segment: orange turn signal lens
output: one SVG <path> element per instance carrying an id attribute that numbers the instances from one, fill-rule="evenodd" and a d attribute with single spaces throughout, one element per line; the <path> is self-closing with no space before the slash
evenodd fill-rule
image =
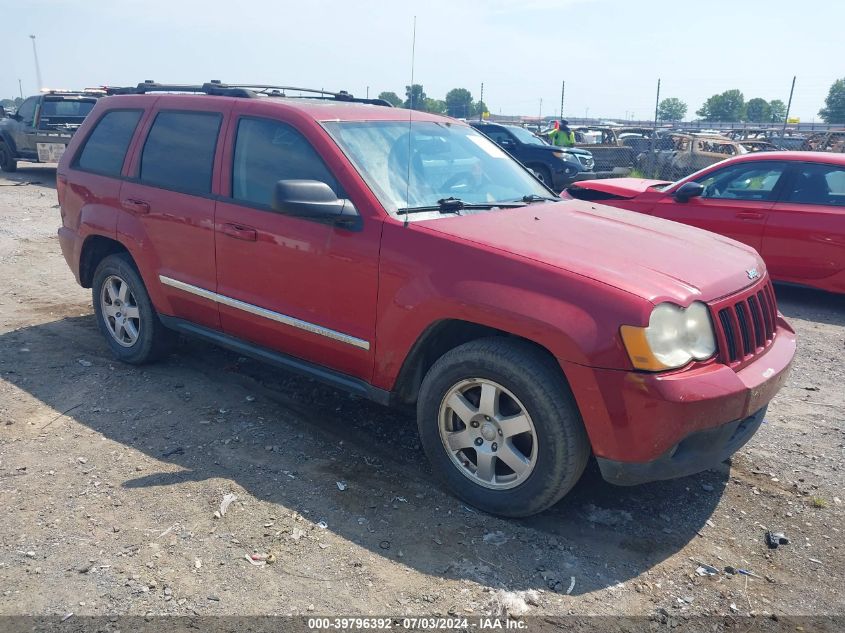
<path id="1" fill-rule="evenodd" d="M 660 371 L 670 368 L 656 359 L 646 338 L 646 328 L 633 326 L 623 325 L 620 329 L 621 336 L 631 361 L 635 368 L 650 371 Z"/>

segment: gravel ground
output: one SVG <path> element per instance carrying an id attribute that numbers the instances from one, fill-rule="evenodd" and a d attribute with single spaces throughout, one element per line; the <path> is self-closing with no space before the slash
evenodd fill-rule
<path id="1" fill-rule="evenodd" d="M 388 410 L 198 342 L 186 341 L 165 362 L 140 368 L 115 363 L 95 326 L 89 291 L 77 287 L 54 237 L 59 221 L 53 168 L 23 165 L 18 174 L 0 176 L 0 500 L 0 615 L 250 615 L 265 614 L 484 615 L 488 614 L 645 616 L 658 625 L 709 615 L 719 628 L 742 622 L 781 622 L 807 615 L 843 615 L 843 447 L 845 443 L 845 297 L 779 286 L 779 307 L 799 333 L 799 351 L 789 383 L 774 400 L 761 431 L 727 465 L 690 478 L 621 489 L 602 482 L 593 465 L 573 492 L 553 509 L 525 521 L 500 520 L 467 508 L 432 482 L 410 413 Z M 791 543 L 771 551 L 763 542 L 766 529 L 785 532 Z M 236 496 L 223 517 L 214 517 L 226 495 Z M 718 568 L 718 575 L 698 576 L 699 562 Z M 273 563 L 255 565 L 247 558 L 272 554 Z M 723 573 L 726 566 L 750 570 L 754 576 Z"/>

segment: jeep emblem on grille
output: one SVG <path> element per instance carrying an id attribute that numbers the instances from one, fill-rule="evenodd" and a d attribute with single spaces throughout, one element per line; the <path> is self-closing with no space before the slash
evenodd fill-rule
<path id="1" fill-rule="evenodd" d="M 747 270 L 746 273 L 749 279 L 753 280 L 759 277 L 759 274 L 756 268 L 754 268 Z"/>

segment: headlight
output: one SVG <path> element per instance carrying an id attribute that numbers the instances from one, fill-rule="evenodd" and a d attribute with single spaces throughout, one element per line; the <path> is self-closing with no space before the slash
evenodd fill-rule
<path id="1" fill-rule="evenodd" d="M 682 366 L 694 359 L 703 361 L 716 353 L 716 344 L 714 332 L 707 306 L 701 302 L 694 302 L 686 309 L 670 303 L 661 303 L 652 310 L 648 327 L 622 326 L 620 331 L 624 343 L 633 364 L 636 368 L 654 371 L 677 368 Z"/>
<path id="2" fill-rule="evenodd" d="M 560 159 L 566 162 L 570 162 L 580 166 L 580 162 L 576 155 L 566 152 L 561 152 L 556 154 Z"/>

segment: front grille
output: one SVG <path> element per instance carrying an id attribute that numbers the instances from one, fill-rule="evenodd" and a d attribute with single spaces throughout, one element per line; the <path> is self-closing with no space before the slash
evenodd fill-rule
<path id="1" fill-rule="evenodd" d="M 775 338 L 777 314 L 776 301 L 772 285 L 767 278 L 757 284 L 737 294 L 715 302 L 710 306 L 713 313 L 720 359 L 726 364 L 733 366 L 745 364 L 768 348 Z"/>

